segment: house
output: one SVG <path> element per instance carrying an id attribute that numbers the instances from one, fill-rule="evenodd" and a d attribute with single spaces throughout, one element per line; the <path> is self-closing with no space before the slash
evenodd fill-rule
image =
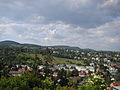
<path id="1" fill-rule="evenodd" d="M 112 87 L 108 87 L 107 90 L 113 90 L 113 88 Z"/>
<path id="2" fill-rule="evenodd" d="M 110 87 L 106 89 L 108 90 L 120 90 L 120 82 L 113 82 L 110 86 Z"/>
<path id="3" fill-rule="evenodd" d="M 43 72 L 39 72 L 40 75 L 44 77 L 46 73 Z"/>
<path id="4" fill-rule="evenodd" d="M 95 70 L 93 66 L 86 66 L 86 69 L 92 72 L 95 72 Z"/>
<path id="5" fill-rule="evenodd" d="M 18 71 L 23 72 L 28 72 L 32 71 L 27 68 L 21 68 L 19 69 L 18 70 Z"/>
<path id="6" fill-rule="evenodd" d="M 23 73 L 24 72 L 16 71 L 11 71 L 8 73 L 12 76 L 21 76 Z"/>
<path id="7" fill-rule="evenodd" d="M 39 65 L 38 68 L 39 70 L 44 68 L 44 66 L 43 65 Z"/>
<path id="8" fill-rule="evenodd" d="M 102 70 L 97 70 L 97 73 L 101 75 L 105 74 L 106 73 Z"/>
<path id="9" fill-rule="evenodd" d="M 55 77 L 59 76 L 58 75 L 58 72 L 53 72 L 52 76 Z"/>
<path id="10" fill-rule="evenodd" d="M 79 71 L 78 76 L 83 77 L 87 76 L 88 74 L 85 72 L 80 72 Z"/>
<path id="11" fill-rule="evenodd" d="M 109 72 L 113 75 L 115 75 L 117 73 L 117 69 L 115 67 L 111 67 L 110 65 L 109 70 Z"/>
<path id="12" fill-rule="evenodd" d="M 76 66 L 76 69 L 79 71 L 86 71 L 86 68 L 83 66 Z"/>

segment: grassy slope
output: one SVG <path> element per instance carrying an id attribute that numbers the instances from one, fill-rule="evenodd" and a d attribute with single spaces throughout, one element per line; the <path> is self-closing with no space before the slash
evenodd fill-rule
<path id="1" fill-rule="evenodd" d="M 53 62 L 56 64 L 75 64 L 84 65 L 83 61 L 71 59 L 62 58 L 54 57 L 55 60 Z"/>
<path id="2" fill-rule="evenodd" d="M 54 57 L 53 63 L 56 64 L 73 64 L 84 65 L 84 62 L 82 60 L 78 60 L 70 59 L 62 58 Z M 26 54 L 21 54 L 21 56 L 24 56 L 34 58 L 35 56 L 35 54 L 31 54 L 25 53 Z M 44 61 L 43 56 L 41 54 L 37 54 L 37 55 L 41 60 L 42 58 L 43 63 Z M 27 62 L 32 63 L 35 61 L 33 60 L 27 60 Z"/>

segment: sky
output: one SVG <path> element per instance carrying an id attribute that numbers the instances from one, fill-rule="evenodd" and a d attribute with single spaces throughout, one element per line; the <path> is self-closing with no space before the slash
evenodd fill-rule
<path id="1" fill-rule="evenodd" d="M 62 45 L 77 46 L 81 48 L 88 48 L 98 50 L 120 51 L 120 0 L 0 0 L 0 41 L 9 40 L 11 40 L 16 41 L 22 43 L 29 43 L 41 45 Z"/>

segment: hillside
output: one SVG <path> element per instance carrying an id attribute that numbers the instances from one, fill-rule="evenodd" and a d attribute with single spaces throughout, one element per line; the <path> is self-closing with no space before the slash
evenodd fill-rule
<path id="1" fill-rule="evenodd" d="M 0 47 L 21 47 L 21 44 L 17 42 L 13 41 L 1 41 L 0 43 Z"/>
<path id="2" fill-rule="evenodd" d="M 14 41 L 10 41 L 9 40 L 5 41 L 1 41 L 0 43 L 0 47 L 3 47 L 1 48 L 5 47 L 18 48 L 40 48 L 42 46 L 31 44 L 22 44 Z"/>
<path id="3" fill-rule="evenodd" d="M 80 48 L 78 47 L 74 47 L 61 45 L 53 46 L 43 46 L 32 44 L 23 44 L 13 41 L 1 41 L 0 43 L 0 47 L 16 47 L 14 48 L 19 47 L 24 47 L 22 48 L 32 47 L 37 48 L 44 47 L 42 48 L 47 47 L 48 47 L 51 48 L 49 47 L 53 48 L 66 49 L 80 50 Z"/>
<path id="4" fill-rule="evenodd" d="M 35 50 L 39 50 L 49 47 L 47 48 L 61 49 L 66 50 L 64 49 L 74 50 L 87 51 L 95 51 L 92 49 L 82 49 L 78 47 L 69 46 L 63 45 L 49 46 L 42 46 L 34 44 L 31 44 L 27 43 L 23 44 L 13 41 L 8 40 L 6 41 L 1 41 L 0 44 L 0 48 L 5 48 L 3 47 L 7 48 L 5 47 L 12 48 L 20 48 L 27 49 L 25 48 Z"/>

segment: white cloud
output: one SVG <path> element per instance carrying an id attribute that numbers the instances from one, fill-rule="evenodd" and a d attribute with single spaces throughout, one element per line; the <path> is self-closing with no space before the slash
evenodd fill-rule
<path id="1" fill-rule="evenodd" d="M 118 0 L 105 0 L 103 4 L 100 6 L 105 7 L 110 6 L 114 6 L 120 1 Z"/>
<path id="2" fill-rule="evenodd" d="M 43 24 L 17 24 L 13 23 L 7 24 L 0 24 L 0 34 L 3 40 L 9 38 L 7 37 L 8 35 L 11 39 L 13 38 L 17 38 L 14 40 L 18 40 L 21 42 L 28 42 L 43 45 L 69 45 L 78 46 L 82 48 L 92 48 L 96 49 L 115 50 L 120 49 L 117 45 L 119 45 L 120 39 L 119 40 L 120 34 L 120 30 L 119 32 L 120 24 L 120 20 L 118 19 L 117 19 L 112 22 L 110 22 L 95 28 L 83 28 L 78 26 L 74 26 L 69 24 L 62 23 L 55 22 L 57 23 Z"/>
<path id="3" fill-rule="evenodd" d="M 12 1 L 8 0 L 1 0 L 0 5 L 0 40 L 10 39 L 22 42 L 29 42 L 44 45 L 54 45 L 56 44 L 81 46 L 79 47 L 83 48 L 87 48 L 104 49 L 115 50 L 120 49 L 118 46 L 120 43 L 120 31 L 119 32 L 120 24 L 120 0 L 39 0 L 35 1 L 31 0 L 22 0 L 18 1 L 16 0 Z"/>
<path id="4" fill-rule="evenodd" d="M 56 33 L 56 30 L 52 30 L 48 31 L 48 33 L 52 35 Z"/>
<path id="5" fill-rule="evenodd" d="M 47 41 L 52 39 L 45 37 L 47 38 L 43 38 L 43 40 Z"/>
<path id="6" fill-rule="evenodd" d="M 118 39 L 112 38 L 111 37 L 108 41 L 111 43 L 118 43 L 119 42 Z"/>
<path id="7" fill-rule="evenodd" d="M 0 16 L 0 24 L 4 24 L 13 23 L 14 21 L 6 17 L 2 16 Z"/>
<path id="8" fill-rule="evenodd" d="M 36 15 L 34 16 L 31 17 L 33 18 L 29 17 L 25 20 L 25 22 L 30 23 L 41 23 L 42 21 L 42 24 L 45 20 L 45 18 L 46 17 L 37 15 L 36 17 Z"/>

